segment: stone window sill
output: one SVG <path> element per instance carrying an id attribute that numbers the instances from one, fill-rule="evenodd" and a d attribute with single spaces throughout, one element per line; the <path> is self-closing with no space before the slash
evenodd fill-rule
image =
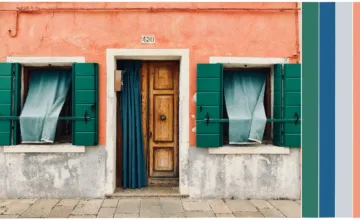
<path id="1" fill-rule="evenodd" d="M 42 144 L 35 145 L 21 144 L 23 145 L 5 146 L 4 147 L 4 153 L 84 153 L 85 151 L 85 146 L 74 146 L 71 144 L 46 144 L 40 145 Z"/>
<path id="2" fill-rule="evenodd" d="M 221 154 L 225 155 L 242 154 L 258 154 L 256 155 L 263 154 L 268 154 L 285 155 L 290 154 L 290 149 L 288 148 L 275 146 L 273 145 L 265 145 L 245 146 L 237 146 L 237 147 L 229 145 L 225 145 L 225 146 L 217 148 L 209 148 L 209 154 Z"/>

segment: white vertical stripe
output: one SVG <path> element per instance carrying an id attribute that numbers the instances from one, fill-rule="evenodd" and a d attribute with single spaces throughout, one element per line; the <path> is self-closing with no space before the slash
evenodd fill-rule
<path id="1" fill-rule="evenodd" d="M 352 133 L 352 61 L 352 7 L 352 2 L 336 2 L 335 23 L 335 54 L 336 58 L 335 69 L 335 217 L 352 217 L 352 146 L 353 148 Z"/>

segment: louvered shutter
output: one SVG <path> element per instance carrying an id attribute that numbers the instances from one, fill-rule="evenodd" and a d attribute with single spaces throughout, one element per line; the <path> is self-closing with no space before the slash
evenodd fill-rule
<path id="1" fill-rule="evenodd" d="M 274 119 L 285 119 L 285 120 L 298 118 L 299 120 L 296 124 L 294 121 L 290 122 L 274 122 L 273 127 L 273 141 L 274 145 L 278 146 L 293 147 L 300 147 L 301 143 L 301 72 L 301 64 L 276 64 L 274 70 Z"/>
<path id="2" fill-rule="evenodd" d="M 197 78 L 196 109 L 196 146 L 200 148 L 206 148 L 219 147 L 223 145 L 223 124 L 218 122 L 211 122 L 207 123 L 204 119 L 208 118 L 213 119 L 222 119 L 223 113 L 223 64 L 197 64 Z"/>
<path id="3" fill-rule="evenodd" d="M 92 146 L 98 144 L 98 64 L 94 63 L 74 63 L 72 67 L 72 117 L 83 117 L 87 116 L 91 118 L 87 121 L 83 120 L 76 120 L 72 122 L 72 135 L 73 145 L 82 146 Z"/>

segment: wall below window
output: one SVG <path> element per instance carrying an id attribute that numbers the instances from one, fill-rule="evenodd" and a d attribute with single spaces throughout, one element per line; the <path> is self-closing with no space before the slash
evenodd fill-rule
<path id="1" fill-rule="evenodd" d="M 188 185 L 188 194 L 194 198 L 218 198 L 257 199 L 300 199 L 301 191 L 301 182 L 300 149 L 290 149 L 290 154 L 284 155 L 216 155 L 209 154 L 207 149 L 189 147 L 189 156 L 188 167 L 182 167 L 182 171 L 183 175 L 187 175 Z"/>
<path id="2" fill-rule="evenodd" d="M 105 174 L 106 152 L 102 145 L 97 147 L 87 147 L 85 153 L 4 153 L 2 147 L 0 147 L 0 198 L 89 198 L 104 197 L 105 191 Z"/>
<path id="3" fill-rule="evenodd" d="M 188 166 L 181 167 L 180 185 L 188 189 L 188 195 L 193 198 L 211 198 L 268 199 L 277 199 L 281 198 L 292 199 L 300 199 L 301 187 L 300 170 L 300 149 L 291 149 L 290 154 L 274 155 L 219 155 L 209 154 L 208 149 L 189 147 L 189 155 Z M 105 170 L 106 152 L 103 146 L 96 147 L 86 147 L 86 153 L 4 153 L 0 146 L 0 198 L 103 198 L 105 194 Z"/>

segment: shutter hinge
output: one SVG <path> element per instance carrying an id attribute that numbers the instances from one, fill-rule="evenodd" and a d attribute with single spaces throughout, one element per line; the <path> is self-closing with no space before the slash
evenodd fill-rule
<path id="1" fill-rule="evenodd" d="M 209 118 L 209 114 L 207 111 L 206 115 L 205 120 L 204 118 L 206 125 L 207 126 L 208 126 L 210 117 Z"/>
<path id="2" fill-rule="evenodd" d="M 295 112 L 295 119 L 296 117 L 295 121 L 295 125 L 297 125 L 299 121 L 299 116 L 297 112 Z"/>
<path id="3" fill-rule="evenodd" d="M 85 123 L 87 124 L 87 123 L 90 118 L 88 115 L 88 113 L 86 109 L 84 116 Z"/>

